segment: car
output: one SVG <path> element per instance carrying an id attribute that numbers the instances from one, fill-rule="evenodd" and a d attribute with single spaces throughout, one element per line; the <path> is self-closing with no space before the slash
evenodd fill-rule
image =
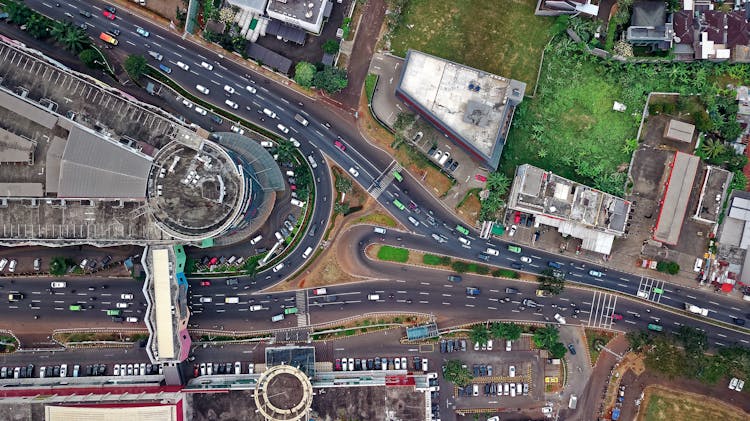
<path id="1" fill-rule="evenodd" d="M 400 370 L 401 368 L 401 362 L 400 358 L 396 357 L 395 359 L 394 357 L 394 369 L 396 370 Z"/>
<path id="2" fill-rule="evenodd" d="M 487 349 L 488 351 L 492 351 L 493 345 L 493 340 L 491 339 L 487 341 L 486 346 L 487 344 Z"/>
<path id="3" fill-rule="evenodd" d="M 16 264 L 19 263 L 15 260 L 17 259 L 11 259 L 10 263 L 8 266 L 8 272 L 10 272 L 12 273 L 16 271 Z"/>
<path id="4" fill-rule="evenodd" d="M 54 289 L 60 288 L 64 288 L 67 286 L 67 282 L 63 281 L 55 281 L 50 283 L 51 288 L 56 288 Z"/>
<path id="5" fill-rule="evenodd" d="M 343 370 L 342 362 L 340 358 L 336 358 L 335 360 L 334 369 L 336 371 L 343 371 L 342 368 Z"/>
<path id="6" fill-rule="evenodd" d="M 196 113 L 197 113 L 204 116 L 207 115 L 207 111 L 204 109 L 200 107 L 196 106 L 194 109 Z"/>
<path id="7" fill-rule="evenodd" d="M 554 317 L 557 322 L 561 324 L 566 324 L 566 322 L 565 318 L 558 313 L 555 313 Z"/>
<path id="8" fill-rule="evenodd" d="M 72 375 L 74 377 L 79 377 L 80 373 L 81 375 L 80 365 L 76 365 L 78 364 L 74 365 Z"/>
<path id="9" fill-rule="evenodd" d="M 359 176 L 359 173 L 355 168 L 351 167 L 350 166 L 349 170 L 348 170 L 351 175 L 356 178 L 357 177 Z"/>
<path id="10" fill-rule="evenodd" d="M 623 315 L 618 313 L 613 313 L 612 315 L 612 319 L 615 320 L 621 320 L 623 319 Z"/>
<path id="11" fill-rule="evenodd" d="M 473 346 L 474 351 L 479 351 L 480 347 L 480 343 L 478 342 L 474 342 L 474 348 Z"/>
<path id="12" fill-rule="evenodd" d="M 567 347 L 568 349 L 572 355 L 576 355 L 576 351 L 574 345 L 571 343 L 570 345 L 569 343 Z"/>
<path id="13" fill-rule="evenodd" d="M 514 225 L 512 225 L 510 230 L 509 233 L 509 237 L 510 237 L 514 236 L 517 229 L 517 227 L 514 223 Z"/>
<path id="14" fill-rule="evenodd" d="M 283 133 L 285 134 L 289 133 L 289 128 L 288 128 L 282 124 L 277 124 L 277 128 Z"/>
<path id="15" fill-rule="evenodd" d="M 41 260 L 40 258 L 36 258 L 33 262 L 33 267 L 35 271 L 39 271 L 41 267 Z"/>
<path id="16" fill-rule="evenodd" d="M 334 140 L 334 145 L 342 151 L 345 151 L 346 149 L 346 147 L 341 141 L 337 140 L 335 142 Z"/>
<path id="17" fill-rule="evenodd" d="M 512 262 L 511 265 L 512 268 L 518 270 L 522 270 L 524 267 L 525 266 L 520 263 L 516 262 Z"/>
<path id="18" fill-rule="evenodd" d="M 138 323 L 139 319 L 136 317 L 126 317 L 126 322 L 131 323 Z"/>
<path id="19" fill-rule="evenodd" d="M 700 272 L 703 264 L 703 259 L 701 258 L 696 258 L 696 262 L 695 260 L 693 271 L 697 273 Z"/>
<path id="20" fill-rule="evenodd" d="M 60 367 L 60 377 L 66 377 L 67 375 L 67 371 L 68 367 L 67 364 L 62 364 Z M 57 371 L 56 369 L 55 371 Z"/>
<path id="21" fill-rule="evenodd" d="M 238 104 L 233 101 L 229 100 L 225 100 L 225 104 L 229 107 L 233 109 L 238 109 Z"/>
<path id="22" fill-rule="evenodd" d="M 201 281 L 200 284 L 200 286 L 211 286 L 211 282 L 209 281 Z"/>
<path id="23" fill-rule="evenodd" d="M 231 126 L 231 131 L 237 133 L 241 135 L 244 135 L 245 131 L 244 129 L 238 126 L 234 125 Z"/>
<path id="24" fill-rule="evenodd" d="M 327 294 L 327 289 L 325 288 L 317 288 L 313 290 L 313 295 L 323 295 Z"/>
<path id="25" fill-rule="evenodd" d="M 109 255 L 108 255 L 101 261 L 102 266 L 106 266 L 108 264 L 112 261 L 112 257 Z"/>
<path id="26" fill-rule="evenodd" d="M 242 372 L 242 366 L 240 362 L 238 361 L 234 363 L 234 374 L 237 375 L 241 374 Z"/>
<path id="27" fill-rule="evenodd" d="M 210 71 L 214 70 L 213 69 L 213 65 L 204 61 L 203 60 L 200 64 L 200 66 Z"/>
<path id="28" fill-rule="evenodd" d="M 113 373 L 114 376 L 119 376 L 120 374 L 120 369 L 118 364 L 114 364 Z"/>
<path id="29" fill-rule="evenodd" d="M 124 293 L 120 295 L 120 298 L 124 300 L 131 300 L 134 298 L 134 294 Z"/>
<path id="30" fill-rule="evenodd" d="M 492 365 L 487 365 L 487 375 L 488 377 L 492 377 L 493 373 L 493 369 Z"/>
<path id="31" fill-rule="evenodd" d="M 512 341 L 510 340 L 506 340 L 506 344 L 505 349 L 507 351 L 511 351 L 512 349 Z"/>
<path id="32" fill-rule="evenodd" d="M 478 254 L 477 258 L 484 261 L 489 261 L 490 257 L 489 255 L 483 253 L 479 253 L 481 254 Z"/>
<path id="33" fill-rule="evenodd" d="M 193 107 L 193 103 L 187 99 L 183 99 L 182 102 L 182 103 L 186 108 L 191 109 Z"/>
<path id="34" fill-rule="evenodd" d="M 462 243 L 463 246 L 467 246 L 468 247 L 471 245 L 471 241 L 466 238 L 462 237 L 459 237 L 459 242 Z"/>
<path id="35" fill-rule="evenodd" d="M 741 326 L 743 326 L 746 324 L 746 320 L 742 318 L 737 318 L 735 317 L 732 319 L 734 324 Z"/>
<path id="36" fill-rule="evenodd" d="M 459 166 L 459 162 L 457 161 L 453 161 L 448 168 L 448 171 L 452 172 L 456 170 Z"/>
<path id="37" fill-rule="evenodd" d="M 446 163 L 450 157 L 450 152 L 445 152 L 442 156 L 438 161 L 438 164 L 442 166 L 442 165 Z"/>
<path id="38" fill-rule="evenodd" d="M 9 261 L 5 258 L 1 258 L 3 259 L 0 259 L 0 271 L 4 270 L 8 262 Z"/>
<path id="39" fill-rule="evenodd" d="M 102 15 L 106 18 L 110 20 L 115 20 L 116 17 L 115 14 L 107 10 L 103 10 L 102 13 Z"/>
<path id="40" fill-rule="evenodd" d="M 279 263 L 278 265 L 274 266 L 275 267 L 271 270 L 275 273 L 279 272 L 285 266 L 284 263 Z"/>
<path id="41" fill-rule="evenodd" d="M 526 263 L 532 263 L 532 259 L 531 258 L 526 256 L 521 256 L 523 257 L 520 257 L 521 262 Z"/>
<path id="42" fill-rule="evenodd" d="M 449 274 L 448 279 L 451 282 L 458 283 L 462 281 L 462 277 L 457 275 L 450 275 Z"/>
<path id="43" fill-rule="evenodd" d="M 407 358 L 405 357 L 401 357 L 401 365 L 402 369 L 407 370 L 408 370 L 408 365 Z"/>
<path id="44" fill-rule="evenodd" d="M 180 61 L 177 61 L 176 63 L 177 67 L 178 67 L 185 71 L 189 71 L 190 66 Z"/>
<path id="45" fill-rule="evenodd" d="M 140 27 L 137 27 L 136 29 L 136 33 L 141 36 L 144 37 L 149 37 L 150 33 L 146 30 Z"/>
<path id="46" fill-rule="evenodd" d="M 196 90 L 206 95 L 210 94 L 210 90 L 202 85 L 198 84 L 196 86 Z"/>
<path id="47" fill-rule="evenodd" d="M 128 303 L 122 302 L 117 302 L 115 307 L 121 309 L 128 308 Z"/>
<path id="48" fill-rule="evenodd" d="M 589 273 L 589 275 L 600 278 L 601 277 L 603 276 L 603 273 L 599 271 L 595 270 L 591 270 L 587 273 Z"/>
<path id="49" fill-rule="evenodd" d="M 87 18 L 92 18 L 92 13 L 84 10 L 79 10 L 79 14 L 84 17 Z"/>
<path id="50" fill-rule="evenodd" d="M 483 175 L 479 174 L 476 174 L 475 177 L 476 180 L 481 182 L 485 182 L 487 181 L 487 177 Z"/>
<path id="51" fill-rule="evenodd" d="M 224 91 L 230 94 L 230 95 L 235 93 L 235 89 L 232 87 L 228 85 L 224 85 Z"/>
<path id="52" fill-rule="evenodd" d="M 113 6 L 109 5 L 105 5 L 104 8 L 104 10 L 106 10 L 113 14 L 116 14 L 116 8 Z"/>
<path id="53" fill-rule="evenodd" d="M 212 301 L 212 297 L 200 297 L 199 302 L 202 303 L 211 303 Z"/>
<path id="54" fill-rule="evenodd" d="M 254 94 L 257 92 L 256 88 L 253 87 L 248 85 L 247 87 L 246 85 L 246 89 L 249 93 Z"/>
<path id="55" fill-rule="evenodd" d="M 521 213 L 520 211 L 516 211 L 514 214 L 514 224 L 516 224 L 520 223 Z"/>
<path id="56" fill-rule="evenodd" d="M 510 367 L 509 365 L 509 377 L 515 377 L 516 373 L 516 369 L 515 366 L 511 365 Z"/>
<path id="57" fill-rule="evenodd" d="M 485 254 L 495 256 L 499 256 L 499 250 L 492 248 L 486 248 L 485 253 Z"/>
<path id="58" fill-rule="evenodd" d="M 421 361 L 421 367 L 422 371 L 427 372 L 429 368 L 428 358 L 422 358 Z"/>
<path id="59" fill-rule="evenodd" d="M 348 361 L 349 371 L 354 371 L 354 358 L 350 357 L 349 356 Z"/>

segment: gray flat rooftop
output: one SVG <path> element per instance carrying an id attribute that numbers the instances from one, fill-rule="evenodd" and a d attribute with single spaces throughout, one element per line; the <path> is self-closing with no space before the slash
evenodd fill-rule
<path id="1" fill-rule="evenodd" d="M 324 0 L 269 0 L 267 10 L 276 12 L 303 21 L 311 23 L 317 22 L 318 16 L 322 11 Z"/>
<path id="2" fill-rule="evenodd" d="M 397 92 L 407 97 L 416 106 L 436 120 L 441 125 L 457 135 L 465 145 L 488 162 L 499 159 L 499 152 L 495 153 L 496 149 L 502 150 L 505 135 L 512 117 L 512 107 L 522 101 L 525 89 L 525 83 L 492 74 L 410 49 L 407 55 Z"/>
<path id="3" fill-rule="evenodd" d="M 700 160 L 697 156 L 676 152 L 666 191 L 662 200 L 662 205 L 653 236 L 654 239 L 671 245 L 677 244 L 690 197 L 695 177 L 699 167 Z"/>

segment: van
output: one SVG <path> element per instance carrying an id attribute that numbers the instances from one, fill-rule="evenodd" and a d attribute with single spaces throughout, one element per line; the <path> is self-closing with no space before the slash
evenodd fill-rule
<path id="1" fill-rule="evenodd" d="M 262 235 L 259 235 L 250 240 L 250 244 L 253 245 L 254 245 L 261 241 L 263 237 Z"/>
<path id="2" fill-rule="evenodd" d="M 301 200 L 295 199 L 294 198 L 290 200 L 290 202 L 291 204 L 297 206 L 301 208 L 305 206 L 305 202 L 299 201 Z"/>
<path id="3" fill-rule="evenodd" d="M 276 116 L 275 112 L 271 111 L 270 109 L 264 108 L 263 111 L 263 113 L 271 118 L 276 118 Z"/>
<path id="4" fill-rule="evenodd" d="M 369 294 L 367 298 L 371 301 L 378 301 L 380 298 L 378 294 Z"/>
<path id="5" fill-rule="evenodd" d="M 231 297 L 225 297 L 225 303 L 230 304 L 235 304 L 239 303 L 239 297 L 235 296 Z"/>
<path id="6" fill-rule="evenodd" d="M 303 117 L 299 114 L 295 114 L 294 118 L 296 121 L 304 126 L 308 126 L 309 122 Z"/>
<path id="7" fill-rule="evenodd" d="M 199 84 L 197 85 L 196 86 L 196 90 L 197 90 L 202 93 L 206 95 L 208 95 L 210 91 L 209 90 L 209 89 Z"/>
<path id="8" fill-rule="evenodd" d="M 304 259 L 308 258 L 312 251 L 312 247 L 307 247 L 307 249 L 303 252 L 302 257 Z"/>
<path id="9" fill-rule="evenodd" d="M 411 216 L 408 217 L 409 220 L 415 227 L 420 225 L 420 224 L 416 219 Z"/>
<path id="10" fill-rule="evenodd" d="M 308 155 L 308 161 L 313 169 L 317 168 L 317 164 L 313 156 L 312 155 Z"/>
<path id="11" fill-rule="evenodd" d="M 279 241 L 283 240 L 283 237 L 281 233 L 277 231 L 274 234 L 277 240 Z"/>
<path id="12" fill-rule="evenodd" d="M 387 231 L 385 228 L 380 227 L 375 227 L 373 232 L 384 235 L 388 232 Z"/>
<path id="13" fill-rule="evenodd" d="M 189 71 L 189 65 L 186 64 L 180 61 L 176 62 L 176 64 L 179 68 L 180 68 L 185 71 Z"/>
<path id="14" fill-rule="evenodd" d="M 278 322 L 284 320 L 284 314 L 282 313 L 283 314 L 279 314 L 272 317 L 271 320 L 273 322 Z"/>
<path id="15" fill-rule="evenodd" d="M 471 241 L 463 237 L 459 237 L 459 242 L 466 246 L 470 246 L 471 242 Z"/>

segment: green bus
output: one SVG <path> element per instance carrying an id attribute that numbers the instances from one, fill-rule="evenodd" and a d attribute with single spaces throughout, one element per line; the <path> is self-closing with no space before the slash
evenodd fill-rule
<path id="1" fill-rule="evenodd" d="M 121 315 L 121 310 L 117 309 L 110 309 L 112 310 L 107 310 L 107 316 L 117 316 Z"/>
<path id="2" fill-rule="evenodd" d="M 395 199 L 394 199 L 393 203 L 398 209 L 403 211 L 405 208 L 405 207 L 399 200 Z"/>
<path id="3" fill-rule="evenodd" d="M 70 305 L 69 308 L 70 311 L 81 311 L 81 306 L 79 305 Z"/>
<path id="4" fill-rule="evenodd" d="M 403 178 L 399 172 L 394 170 L 392 173 L 395 179 L 399 182 L 403 181 Z"/>
<path id="5" fill-rule="evenodd" d="M 291 308 L 286 308 L 284 309 L 284 313 L 285 315 L 294 314 L 298 313 L 298 309 L 295 307 L 289 307 Z"/>
<path id="6" fill-rule="evenodd" d="M 469 235 L 469 230 L 464 227 L 460 225 L 457 225 L 456 228 L 457 231 L 464 235 Z"/>
<path id="7" fill-rule="evenodd" d="M 663 328 L 661 325 L 655 324 L 648 324 L 648 329 L 653 331 L 660 332 L 664 329 Z"/>
<path id="8" fill-rule="evenodd" d="M 663 294 L 663 289 L 655 287 L 654 286 L 653 291 L 654 293 L 659 294 Z"/>
<path id="9" fill-rule="evenodd" d="M 513 253 L 515 253 L 520 254 L 522 251 L 521 247 L 514 245 L 508 245 L 507 250 Z"/>

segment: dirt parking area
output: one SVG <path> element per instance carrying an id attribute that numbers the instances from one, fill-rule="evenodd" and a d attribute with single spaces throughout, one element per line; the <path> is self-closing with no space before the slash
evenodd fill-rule
<path id="1" fill-rule="evenodd" d="M 176 11 L 178 7 L 183 10 L 186 10 L 188 6 L 188 1 L 180 0 L 147 0 L 145 8 L 161 16 L 170 20 L 176 20 Z M 135 6 L 131 1 L 130 3 Z"/>
<path id="2" fill-rule="evenodd" d="M 719 419 L 727 421 L 747 420 L 748 414 L 738 408 L 714 399 L 692 393 L 675 391 L 659 386 L 651 386 L 646 389 L 643 404 L 643 408 L 637 419 L 641 421 L 665 421 L 678 420 Z"/>

